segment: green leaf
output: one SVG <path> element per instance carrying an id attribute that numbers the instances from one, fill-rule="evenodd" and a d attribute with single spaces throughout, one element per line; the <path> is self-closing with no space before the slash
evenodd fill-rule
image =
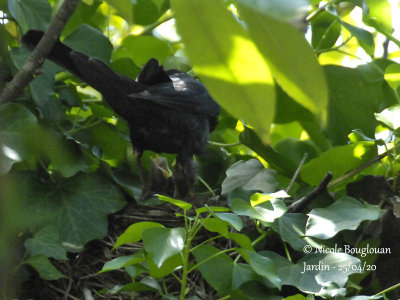
<path id="1" fill-rule="evenodd" d="M 388 83 L 393 90 L 396 91 L 400 85 L 400 64 L 391 64 L 385 69 L 385 73 L 384 78 Z"/>
<path id="2" fill-rule="evenodd" d="M 290 296 L 283 299 L 284 300 L 306 300 L 308 299 L 304 296 L 300 294 L 295 294 L 297 295 Z"/>
<path id="3" fill-rule="evenodd" d="M 154 23 L 160 16 L 157 5 L 150 0 L 137 0 L 135 5 L 134 7 L 134 11 L 133 20 L 135 24 L 144 25 L 148 25 Z"/>
<path id="4" fill-rule="evenodd" d="M 226 222 L 231 226 L 238 231 L 240 231 L 243 227 L 243 222 L 241 218 L 238 215 L 230 213 L 214 213 L 215 217 Z"/>
<path id="5" fill-rule="evenodd" d="M 184 201 L 172 198 L 167 196 L 161 195 L 157 195 L 160 200 L 166 202 L 173 204 L 176 206 L 177 206 L 184 210 L 188 210 L 192 208 L 192 204 L 189 203 Z"/>
<path id="6" fill-rule="evenodd" d="M 275 97 L 274 84 L 268 66 L 254 43 L 249 37 L 242 25 L 238 23 L 233 14 L 226 9 L 226 5 L 220 0 L 205 0 L 201 1 L 189 0 L 171 0 L 171 6 L 175 13 L 178 31 L 182 37 L 187 53 L 196 73 L 205 84 L 210 93 L 226 111 L 236 118 L 243 119 L 247 123 L 252 125 L 263 142 L 267 141 L 269 128 L 273 118 L 275 103 Z"/>
<path id="7" fill-rule="evenodd" d="M 47 280 L 56 280 L 62 278 L 66 278 L 66 276 L 64 275 L 56 269 L 54 265 L 51 264 L 50 260 L 46 257 L 42 255 L 40 256 L 32 256 L 26 259 L 25 263 L 29 264 L 32 267 L 37 271 L 42 279 Z"/>
<path id="8" fill-rule="evenodd" d="M 135 64 L 139 66 L 143 66 L 151 58 L 156 58 L 162 63 L 168 56 L 172 55 L 171 49 L 167 43 L 153 36 L 146 36 L 148 35 L 138 36 L 128 35 L 122 42 L 120 47 L 116 48 L 113 53 L 112 58 L 113 61 L 126 57 L 130 58 Z"/>
<path id="9" fill-rule="evenodd" d="M 387 101 L 389 96 L 384 92 L 382 82 L 370 82 L 365 79 L 359 70 L 335 66 L 326 66 L 325 69 L 330 92 L 330 99 L 328 117 L 327 133 L 335 145 L 342 144 L 346 144 L 348 140 L 347 137 L 352 130 L 361 128 L 367 136 L 373 136 L 378 123 L 375 119 L 374 113 L 378 112 L 382 109 L 381 105 Z"/>
<path id="10" fill-rule="evenodd" d="M 373 27 L 385 35 L 389 35 L 393 32 L 392 23 L 391 7 L 390 3 L 386 0 L 364 0 L 368 7 L 368 10 L 363 9 L 363 22 L 367 25 Z"/>
<path id="11" fill-rule="evenodd" d="M 295 164 L 299 165 L 305 154 L 307 153 L 307 160 L 317 157 L 317 151 L 315 147 L 312 142 L 308 141 L 302 141 L 298 139 L 292 138 L 285 138 L 287 139 L 282 139 L 274 146 L 276 151 L 292 161 Z"/>
<path id="12" fill-rule="evenodd" d="M 248 190 L 258 190 L 266 193 L 275 191 L 277 186 L 276 171 L 272 169 L 265 169 L 261 163 L 256 159 L 251 159 L 248 161 L 239 161 L 232 165 L 226 172 L 227 176 L 224 180 L 222 184 L 222 194 L 226 194 L 239 187 Z"/>
<path id="13" fill-rule="evenodd" d="M 46 0 L 33 0 L 27 1 L 17 0 L 8 1 L 8 7 L 11 14 L 17 21 L 24 33 L 30 29 L 46 30 L 51 17 L 51 8 L 50 3 Z"/>
<path id="14" fill-rule="evenodd" d="M 268 222 L 268 223 L 272 222 L 276 219 L 279 218 L 286 212 L 287 208 L 282 200 L 276 199 L 271 199 L 271 201 L 255 207 L 253 207 L 245 201 L 240 199 L 233 199 L 231 205 L 232 209 L 236 214 L 244 216 L 248 216 L 264 222 Z"/>
<path id="15" fill-rule="evenodd" d="M 282 155 L 276 151 L 269 145 L 264 145 L 260 139 L 253 130 L 245 126 L 245 131 L 241 132 L 239 137 L 242 144 L 245 145 L 255 152 L 270 164 L 274 168 L 288 176 L 294 173 L 296 169 L 296 167 L 292 162 L 288 160 Z"/>
<path id="16" fill-rule="evenodd" d="M 219 233 L 223 235 L 227 235 L 229 231 L 228 230 L 228 223 L 224 221 L 217 218 L 205 218 L 207 219 L 202 219 L 200 220 L 200 224 L 205 227 L 205 229 L 211 232 L 215 232 Z"/>
<path id="17" fill-rule="evenodd" d="M 384 110 L 380 113 L 376 113 L 375 116 L 377 120 L 383 123 L 391 129 L 394 130 L 398 129 L 400 126 L 400 105 L 395 105 Z"/>
<path id="18" fill-rule="evenodd" d="M 75 10 L 71 17 L 68 21 L 66 26 L 64 28 L 62 34 L 62 38 L 69 35 L 74 31 L 81 25 L 84 23 L 94 25 L 93 22 L 96 17 L 96 13 L 98 9 L 102 2 L 99 0 L 90 0 L 86 1 L 82 1 Z M 86 2 L 93 2 L 90 4 Z M 55 6 L 52 7 L 55 9 Z M 98 16 L 101 14 L 97 15 Z"/>
<path id="19" fill-rule="evenodd" d="M 134 243 L 139 241 L 143 238 L 142 237 L 143 230 L 150 228 L 164 228 L 164 226 L 159 223 L 153 222 L 139 222 L 129 226 L 118 238 L 113 248 L 114 249 L 124 244 L 129 243 Z"/>
<path id="20" fill-rule="evenodd" d="M 15 216 L 15 220 L 20 220 L 21 230 L 28 228 L 34 231 L 43 226 L 54 225 L 58 230 L 61 244 L 70 252 L 78 252 L 83 250 L 85 243 L 93 239 L 102 239 L 107 233 L 107 215 L 121 209 L 125 204 L 125 198 L 118 188 L 101 176 L 95 173 L 89 174 L 81 174 L 57 183 L 49 182 L 44 182 L 36 176 L 26 171 L 9 175 L 10 184 L 6 196 L 9 200 L 18 199 L 21 208 Z"/>
<path id="21" fill-rule="evenodd" d="M 274 223 L 271 226 L 274 231 L 278 232 L 282 240 L 286 242 L 296 251 L 303 252 L 304 246 L 310 245 L 316 248 L 321 245 L 315 241 L 311 238 L 305 236 L 305 230 L 308 217 L 304 214 L 296 213 L 286 213 Z"/>
<path id="22" fill-rule="evenodd" d="M 133 24 L 133 12 L 134 2 L 130 0 L 108 0 L 107 3 L 108 3 L 116 10 L 116 14 L 122 17 L 123 18 L 131 25 Z"/>
<path id="23" fill-rule="evenodd" d="M 157 267 L 159 267 L 169 258 L 179 253 L 183 250 L 186 239 L 186 231 L 182 228 L 159 228 L 156 227 L 143 230 L 142 234 L 143 240 L 143 245 L 146 250 L 151 254 L 153 260 Z"/>
<path id="24" fill-rule="evenodd" d="M 247 282 L 252 281 L 259 281 L 262 277 L 256 273 L 252 268 L 252 267 L 246 264 L 235 263 L 233 267 L 233 268 L 232 289 L 236 289 L 240 288 L 240 286 Z"/>
<path id="25" fill-rule="evenodd" d="M 355 36 L 358 41 L 360 45 L 365 51 L 366 53 L 372 57 L 374 57 L 375 47 L 374 39 L 372 34 L 369 32 L 363 29 L 354 26 L 344 22 L 342 22 L 343 26 L 354 36 Z"/>
<path id="26" fill-rule="evenodd" d="M 306 227 L 305 235 L 323 239 L 328 239 L 334 236 L 339 232 L 343 230 L 356 230 L 362 221 L 369 220 L 373 221 L 378 219 L 382 213 L 382 211 L 377 205 L 371 205 L 367 203 L 363 203 L 353 198 L 345 196 L 341 198 L 333 203 L 333 204 L 325 208 L 318 208 L 314 209 L 308 214 L 309 218 Z"/>
<path id="27" fill-rule="evenodd" d="M 147 261 L 149 272 L 150 275 L 155 278 L 161 278 L 165 277 L 170 274 L 179 267 L 183 265 L 182 257 L 182 253 L 178 253 L 178 254 L 172 256 L 168 258 L 164 261 L 160 267 L 157 266 L 151 258 L 152 257 L 148 257 Z"/>
<path id="28" fill-rule="evenodd" d="M 250 238 L 247 235 L 233 232 L 230 232 L 224 237 L 232 239 L 235 242 L 242 248 L 248 250 L 254 251 Z"/>
<path id="29" fill-rule="evenodd" d="M 33 169 L 38 161 L 43 161 L 44 157 L 50 160 L 52 168 L 60 172 L 65 177 L 73 176 L 77 172 L 88 169 L 82 158 L 81 154 L 79 153 L 76 145 L 69 141 L 64 140 L 63 136 L 55 131 L 39 126 L 36 117 L 26 108 L 20 104 L 10 103 L 0 106 L 0 139 L 2 144 L 0 150 L 0 174 L 4 174 L 8 173 L 13 165 L 18 162 L 24 162 Z"/>
<path id="30" fill-rule="evenodd" d="M 24 245 L 31 257 L 32 256 L 36 256 L 43 255 L 47 257 L 52 257 L 59 260 L 66 260 L 67 258 L 66 253 L 67 255 L 66 249 L 61 246 L 59 239 L 59 234 L 56 228 L 52 225 L 45 227 L 40 230 L 35 234 L 33 238 L 28 238 L 24 243 Z"/>
<path id="31" fill-rule="evenodd" d="M 252 251 L 248 251 L 249 261 L 249 263 L 252 269 L 258 274 L 263 277 L 267 279 L 276 287 L 280 289 L 282 284 L 282 280 L 279 278 L 277 268 L 274 263 L 270 258 L 263 256 L 257 253 Z"/>
<path id="32" fill-rule="evenodd" d="M 291 98 L 278 86 L 277 89 L 277 100 L 276 113 L 274 123 L 284 124 L 296 121 L 300 124 L 310 137 L 310 138 L 320 150 L 324 151 L 330 148 L 330 143 L 327 138 L 324 132 L 320 122 L 315 115 L 312 114 L 309 110 L 302 106 Z M 296 164 L 295 166 L 291 166 L 292 172 L 296 171 Z M 281 159 L 279 160 L 281 164 L 284 162 L 288 164 L 285 160 Z M 261 156 L 265 159 L 270 163 L 264 156 Z"/>
<path id="33" fill-rule="evenodd" d="M 0 106 L 0 138 L 1 142 L 0 157 L 0 174 L 6 174 L 12 169 L 13 164 L 25 160 L 31 156 L 29 141 L 29 135 L 31 135 L 33 131 L 37 130 L 37 118 L 21 105 L 13 103 L 9 103 Z"/>
<path id="34" fill-rule="evenodd" d="M 100 59 L 104 62 L 108 64 L 110 60 L 111 55 L 113 48 L 111 43 L 101 32 L 96 29 L 85 24 L 82 24 L 72 33 L 63 40 L 64 43 L 75 50 L 81 51 L 90 57 L 95 57 Z"/>
<path id="35" fill-rule="evenodd" d="M 312 293 L 316 294 L 323 291 L 324 287 L 333 282 L 340 287 L 344 287 L 348 279 L 349 275 L 360 272 L 360 260 L 352 256 L 345 253 L 332 253 L 328 254 L 314 253 L 307 255 L 299 260 L 297 264 L 293 264 L 286 259 L 271 251 L 263 251 L 259 253 L 270 258 L 275 264 L 277 268 L 279 276 L 282 280 L 281 285 L 291 285 L 306 293 Z M 341 290 L 336 290 L 331 297 L 336 297 Z"/>
<path id="36" fill-rule="evenodd" d="M 202 275 L 205 280 L 218 292 L 219 296 L 223 296 L 228 294 L 231 289 L 233 268 L 234 264 L 231 258 L 227 254 L 223 253 L 218 249 L 214 247 L 207 245 L 203 245 L 194 249 L 193 254 L 195 258 L 198 265 L 198 269 Z M 209 260 L 203 263 L 201 263 L 207 259 Z M 213 258 L 209 259 L 210 256 L 214 256 Z M 217 253 L 221 253 L 217 255 Z"/>
<path id="37" fill-rule="evenodd" d="M 311 42 L 313 48 L 317 50 L 328 49 L 335 45 L 336 42 L 340 35 L 341 31 L 341 26 L 338 18 L 326 11 L 322 11 L 322 12 L 318 14 L 312 19 L 311 24 L 312 35 Z"/>
<path id="38" fill-rule="evenodd" d="M 108 271 L 117 270 L 127 266 L 133 265 L 137 264 L 146 260 L 142 252 L 139 251 L 139 252 L 129 256 L 120 256 L 112 260 L 105 263 L 102 269 L 99 273 L 107 272 Z"/>
<path id="39" fill-rule="evenodd" d="M 313 112 L 315 114 L 324 118 L 328 101 L 328 90 L 323 71 L 318 62 L 310 46 L 302 33 L 290 25 L 274 18 L 268 15 L 263 8 L 259 6 L 250 8 L 246 5 L 247 1 L 239 1 L 240 15 L 246 22 L 250 34 L 269 66 L 274 77 L 285 92 L 289 95 L 296 101 Z"/>
<path id="40" fill-rule="evenodd" d="M 334 178 L 336 178 L 359 166 L 368 160 L 371 159 L 377 155 L 375 143 L 371 142 L 362 141 L 357 143 L 336 147 L 323 153 L 320 157 L 311 160 L 304 165 L 301 170 L 300 173 L 302 180 L 312 185 L 318 185 L 328 172 L 332 173 Z"/>

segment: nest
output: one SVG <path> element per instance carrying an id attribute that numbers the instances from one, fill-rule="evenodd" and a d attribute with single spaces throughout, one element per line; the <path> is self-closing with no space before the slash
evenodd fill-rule
<path id="1" fill-rule="evenodd" d="M 69 278 L 58 279 L 60 280 L 48 281 L 41 279 L 36 271 L 29 267 L 29 278 L 23 285 L 21 299 L 48 300 L 69 299 L 73 300 L 82 299 L 88 300 L 95 299 L 110 299 L 127 300 L 132 298 L 132 292 L 121 292 L 114 294 L 105 291 L 110 290 L 117 286 L 125 285 L 132 282 L 128 274 L 122 270 L 112 271 L 98 274 L 106 262 L 118 257 L 132 254 L 142 249 L 141 243 L 133 243 L 121 246 L 115 250 L 111 250 L 118 237 L 132 224 L 143 221 L 149 221 L 158 222 L 169 228 L 184 226 L 183 218 L 176 217 L 176 208 L 168 204 L 150 207 L 146 206 L 139 206 L 131 203 L 120 212 L 109 216 L 109 233 L 104 239 L 91 241 L 86 246 L 84 251 L 80 253 L 69 253 L 67 261 L 51 260 L 57 269 Z M 213 299 L 217 297 L 216 292 L 204 281 L 199 273 L 196 271 L 191 273 L 187 283 L 190 290 L 190 295 L 195 295 L 201 299 Z M 179 297 L 180 291 L 180 283 L 171 275 L 164 280 L 169 294 Z M 151 299 L 162 299 L 160 295 L 155 292 L 135 292 L 134 299 L 144 300 Z M 197 243 L 210 237 L 208 232 L 203 232 L 197 238 Z"/>

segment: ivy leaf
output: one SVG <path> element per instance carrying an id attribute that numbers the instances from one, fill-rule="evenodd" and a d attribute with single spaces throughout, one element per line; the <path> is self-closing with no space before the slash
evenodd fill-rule
<path id="1" fill-rule="evenodd" d="M 355 199 L 347 196 L 341 198 L 333 203 L 333 204 L 325 208 L 318 208 L 314 209 L 308 214 L 309 218 L 306 227 L 305 235 L 323 239 L 328 239 L 334 236 L 339 232 L 343 230 L 356 230 L 362 221 L 369 220 L 373 221 L 378 219 L 382 213 L 382 210 L 377 206 L 366 203 L 362 203 Z"/>
<path id="2" fill-rule="evenodd" d="M 276 171 L 271 169 L 265 169 L 261 163 L 256 159 L 252 159 L 248 161 L 239 161 L 234 164 L 226 171 L 227 175 L 225 179 L 222 184 L 222 194 L 226 194 L 239 187 L 248 190 L 258 190 L 267 193 L 275 191 L 277 184 Z"/>
<path id="3" fill-rule="evenodd" d="M 42 256 L 32 256 L 26 259 L 25 263 L 26 263 L 34 268 L 39 274 L 42 279 L 47 280 L 56 280 L 62 278 L 66 278 L 66 276 L 64 275 L 56 269 L 54 265 L 52 265 L 50 261 L 47 257 L 40 255 Z"/>
<path id="4" fill-rule="evenodd" d="M 12 103 L 8 103 L 0 107 L 0 174 L 7 174 L 16 162 L 25 162 L 29 166 L 33 168 L 40 159 L 46 158 L 50 160 L 53 170 L 57 170 L 65 177 L 70 177 L 78 172 L 88 169 L 74 142 L 64 140 L 63 136 L 54 130 L 43 127 L 39 125 L 35 116 L 26 108 L 20 104 Z"/>
<path id="5" fill-rule="evenodd" d="M 283 201 L 279 199 L 271 199 L 269 202 L 253 207 L 250 204 L 243 200 L 237 198 L 232 200 L 231 206 L 233 211 L 237 214 L 243 216 L 248 216 L 255 219 L 265 222 L 270 223 L 274 221 L 274 220 L 283 216 L 287 209 L 287 208 Z"/>
<path id="6" fill-rule="evenodd" d="M 280 289 L 281 288 L 282 280 L 279 278 L 278 273 L 276 266 L 273 261 L 269 258 L 252 251 L 247 251 L 249 258 L 249 263 L 253 270 L 258 274 L 263 277 L 267 279 L 276 287 Z"/>
<path id="7" fill-rule="evenodd" d="M 66 253 L 67 255 L 66 249 L 61 246 L 59 239 L 59 234 L 57 230 L 54 226 L 48 226 L 43 228 L 36 233 L 33 238 L 28 239 L 23 243 L 28 252 L 32 256 L 44 255 L 47 257 L 52 257 L 56 259 L 63 260 L 67 259 Z"/>
<path id="8" fill-rule="evenodd" d="M 70 252 L 78 252 L 83 250 L 86 243 L 91 240 L 103 238 L 107 233 L 108 224 L 107 215 L 121 209 L 125 204 L 124 196 L 117 187 L 98 174 L 81 174 L 65 180 L 56 184 L 52 182 L 43 182 L 32 173 L 22 172 L 9 175 L 9 184 L 6 195 L 10 201 L 17 199 L 20 207 L 16 216 L 16 221 L 22 228 L 29 228 L 34 232 L 45 225 L 52 225 L 56 227 L 59 235 L 61 244 Z"/>

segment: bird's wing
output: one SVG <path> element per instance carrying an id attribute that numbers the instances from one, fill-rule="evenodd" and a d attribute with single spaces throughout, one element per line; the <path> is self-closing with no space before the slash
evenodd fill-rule
<path id="1" fill-rule="evenodd" d="M 137 93 L 132 93 L 128 95 L 128 98 L 147 101 L 178 111 L 182 111 L 190 113 L 199 114 L 210 116 L 218 115 L 219 111 L 219 107 L 210 96 L 204 86 L 198 81 L 186 74 L 181 72 L 170 75 L 171 81 L 169 82 L 148 86 L 144 91 Z"/>

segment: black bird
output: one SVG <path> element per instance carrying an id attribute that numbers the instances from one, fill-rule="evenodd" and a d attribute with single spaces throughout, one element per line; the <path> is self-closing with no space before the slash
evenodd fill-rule
<path id="1" fill-rule="evenodd" d="M 164 70 L 155 59 L 150 59 L 140 73 L 136 81 L 128 77 L 119 74 L 110 69 L 104 62 L 97 58 L 89 57 L 83 53 L 72 49 L 58 40 L 49 54 L 48 58 L 100 92 L 114 111 L 128 122 L 130 130 L 130 138 L 138 157 L 139 172 L 142 173 L 141 166 L 141 156 L 144 150 L 149 150 L 159 153 L 170 153 L 177 154 L 174 176 L 175 184 L 175 196 L 181 198 L 188 198 L 194 195 L 193 187 L 196 175 L 193 155 L 199 154 L 204 150 L 209 134 L 216 126 L 220 108 L 201 83 L 187 74 L 176 70 Z M 44 34 L 42 31 L 30 30 L 22 37 L 22 42 L 30 51 L 37 45 Z"/>

